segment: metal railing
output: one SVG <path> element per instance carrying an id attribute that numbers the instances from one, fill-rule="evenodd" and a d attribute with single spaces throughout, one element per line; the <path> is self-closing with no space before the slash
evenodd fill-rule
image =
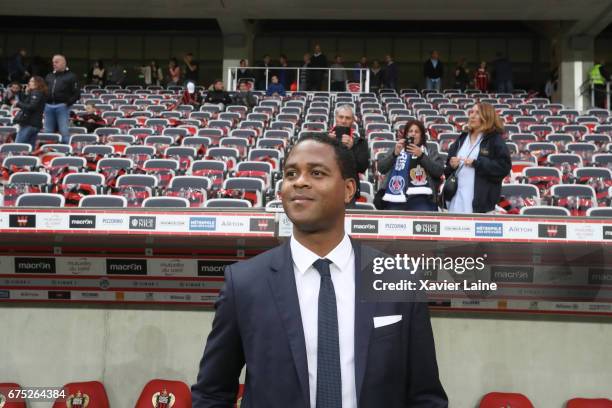
<path id="1" fill-rule="evenodd" d="M 328 86 L 326 90 L 331 92 L 332 78 L 332 71 L 342 71 L 346 73 L 347 80 L 346 92 L 350 92 L 348 84 L 354 83 L 359 84 L 359 92 L 370 92 L 370 73 L 369 69 L 363 68 L 314 68 L 292 67 L 229 67 L 227 70 L 229 80 L 227 81 L 226 90 L 231 91 L 236 90 L 240 81 L 238 78 L 238 71 L 242 69 L 255 73 L 259 71 L 264 71 L 263 76 L 263 81 L 265 81 L 265 90 L 268 88 L 272 75 L 283 71 L 287 73 L 295 73 L 295 81 L 291 81 L 297 83 L 297 91 L 326 91 L 325 89 L 304 89 L 304 86 L 301 75 L 305 71 L 312 71 L 311 73 L 318 71 L 322 71 L 321 84 L 325 78 Z M 257 83 L 258 77 L 261 82 L 262 76 L 256 76 L 252 79 Z M 357 71 L 358 79 L 354 75 Z M 290 89 L 285 90 L 290 92 Z"/>

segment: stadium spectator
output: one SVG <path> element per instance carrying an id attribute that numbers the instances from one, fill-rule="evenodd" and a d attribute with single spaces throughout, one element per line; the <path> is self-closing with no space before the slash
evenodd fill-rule
<path id="1" fill-rule="evenodd" d="M 261 62 L 258 67 L 261 68 L 256 71 L 257 74 L 256 83 L 257 90 L 266 90 L 269 80 L 271 73 L 270 68 L 272 68 L 270 55 L 266 54 L 263 58 Z"/>
<path id="2" fill-rule="evenodd" d="M 370 69 L 370 89 L 372 92 L 376 92 L 382 87 L 383 83 L 383 71 L 379 61 L 378 60 L 374 60 Z"/>
<path id="3" fill-rule="evenodd" d="M 442 86 L 442 82 L 444 73 L 444 66 L 442 62 L 439 58 L 439 54 L 436 50 L 432 50 L 430 58 L 424 63 L 424 74 L 426 81 L 426 89 L 440 91 Z"/>
<path id="4" fill-rule="evenodd" d="M 347 74 L 342 63 L 342 57 L 336 54 L 334 62 L 330 67 L 335 69 L 331 71 L 331 91 L 342 92 L 346 90 L 346 83 L 348 79 Z"/>
<path id="5" fill-rule="evenodd" d="M 148 86 L 153 85 L 160 86 L 163 82 L 164 77 L 162 68 L 158 66 L 157 62 L 153 60 L 148 65 L 144 65 L 140 67 L 141 74 L 144 85 Z"/>
<path id="6" fill-rule="evenodd" d="M 353 202 L 360 197 L 359 174 L 364 174 L 368 167 L 370 155 L 368 145 L 366 139 L 355 135 L 353 128 L 353 124 L 355 120 L 353 109 L 350 105 L 341 105 L 335 109 L 335 126 L 330 130 L 329 135 L 331 138 L 336 139 L 345 147 L 350 150 L 354 157 L 356 165 L 356 170 L 357 190 Z M 340 128 L 344 129 L 342 134 L 338 134 L 336 130 Z"/>
<path id="7" fill-rule="evenodd" d="M 466 64 L 465 58 L 461 57 L 459 60 L 455 69 L 455 73 L 454 74 L 455 78 L 455 82 L 454 87 L 460 90 L 464 91 L 468 87 L 470 82 L 469 71 Z"/>
<path id="8" fill-rule="evenodd" d="M 360 69 L 365 70 L 369 69 L 368 61 L 366 56 L 362 56 L 359 61 L 355 66 L 356 69 Z M 366 74 L 365 72 L 361 72 L 357 70 L 353 72 L 353 81 L 357 82 L 361 81 L 359 80 L 365 81 Z"/>
<path id="9" fill-rule="evenodd" d="M 8 59 L 7 69 L 8 73 L 8 81 L 17 81 L 21 83 L 26 81 L 30 74 L 27 70 L 24 60 L 27 55 L 26 49 L 22 48 Z"/>
<path id="10" fill-rule="evenodd" d="M 93 133 L 97 128 L 106 126 L 107 125 L 106 121 L 102 118 L 96 108 L 95 103 L 87 103 L 85 107 L 85 113 L 79 116 L 77 116 L 72 120 L 75 126 L 85 127 L 88 133 Z"/>
<path id="11" fill-rule="evenodd" d="M 501 118 L 497 114 L 493 106 L 486 103 L 476 103 L 470 111 L 467 131 L 463 132 L 450 147 L 444 172 L 448 181 L 453 172 L 456 176 L 458 188 L 451 200 L 444 203 L 450 212 L 463 213 L 485 213 L 493 211 L 500 198 L 502 180 L 511 172 L 511 157 L 507 146 L 502 136 L 504 130 Z"/>
<path id="12" fill-rule="evenodd" d="M 206 96 L 205 101 L 207 103 L 216 104 L 220 105 L 221 108 L 232 103 L 229 93 L 224 90 L 224 83 L 220 79 L 216 79 L 213 83 L 212 90 L 209 90 Z"/>
<path id="13" fill-rule="evenodd" d="M 279 81 L 284 87 L 287 91 L 291 88 L 291 84 L 295 81 L 294 76 L 294 70 L 289 69 L 287 56 L 282 53 L 279 58 L 279 62 L 281 69 L 278 70 Z"/>
<path id="14" fill-rule="evenodd" d="M 193 53 L 187 53 L 184 57 L 185 68 L 184 73 L 185 71 L 184 77 L 185 83 L 192 82 L 195 84 L 197 84 L 199 80 L 199 66 L 193 59 Z"/>
<path id="15" fill-rule="evenodd" d="M 25 93 L 20 96 L 18 101 L 15 102 L 15 107 L 20 110 L 15 117 L 15 121 L 19 126 L 19 130 L 16 136 L 16 143 L 27 143 L 31 145 L 34 150 L 36 137 L 42 127 L 43 115 L 45 108 L 45 102 L 48 92 L 48 87 L 42 77 L 34 76 L 29 81 Z"/>
<path id="16" fill-rule="evenodd" d="M 241 59 L 239 63 L 240 68 L 238 68 L 237 73 L 237 81 L 241 83 L 241 80 L 254 80 L 255 78 L 254 74 L 253 74 L 252 70 L 248 69 L 248 60 L 244 59 Z"/>
<path id="17" fill-rule="evenodd" d="M 558 68 L 554 68 L 551 72 L 547 81 L 545 85 L 545 89 L 544 90 L 546 97 L 552 100 L 558 88 L 558 83 L 559 75 Z"/>
<path id="18" fill-rule="evenodd" d="M 201 106 L 203 99 L 202 95 L 196 88 L 195 84 L 191 81 L 186 83 L 186 87 L 181 96 L 179 103 L 185 105 L 190 105 L 197 109 Z"/>
<path id="19" fill-rule="evenodd" d="M 394 148 L 378 160 L 378 167 L 381 173 L 386 175 L 384 185 L 385 193 L 382 199 L 383 209 L 401 211 L 437 211 L 438 194 L 441 178 L 444 172 L 444 160 L 433 148 L 430 152 L 426 146 L 427 136 L 424 124 L 417 120 L 408 122 L 405 126 L 403 135 L 397 142 Z"/>
<path id="20" fill-rule="evenodd" d="M 103 64 L 103 60 L 98 60 L 94 62 L 94 65 L 90 72 L 90 84 L 95 85 L 102 87 L 105 85 L 106 77 L 106 71 Z"/>
<path id="21" fill-rule="evenodd" d="M 600 60 L 597 64 L 594 65 L 589 74 L 590 80 L 594 87 L 595 98 L 595 107 L 609 109 L 609 107 L 606 107 L 606 84 L 610 79 L 610 74 L 606 68 L 604 60 Z"/>
<path id="22" fill-rule="evenodd" d="M 69 130 L 69 116 L 70 108 L 80 97 L 80 90 L 76 75 L 68 69 L 65 57 L 59 54 L 52 57 L 53 71 L 46 76 L 45 80 L 49 89 L 49 93 L 44 112 L 44 116 L 45 120 L 44 125 L 45 132 L 52 133 L 58 130 L 62 137 L 62 143 L 68 144 L 70 135 Z"/>
<path id="23" fill-rule="evenodd" d="M 316 43 L 314 46 L 313 52 L 312 54 L 310 68 L 328 68 L 329 64 L 326 56 L 322 52 L 320 44 Z M 325 71 L 320 69 L 316 69 L 311 72 L 312 78 L 312 90 L 316 91 L 320 91 L 322 88 L 322 84 L 325 77 Z"/>
<path id="24" fill-rule="evenodd" d="M 266 95 L 269 96 L 285 96 L 286 92 L 284 87 L 280 82 L 279 84 L 279 79 L 277 75 L 272 75 L 271 78 L 271 82 L 268 87 L 266 91 Z"/>
<path id="25" fill-rule="evenodd" d="M 305 53 L 303 57 L 303 64 L 299 73 L 299 79 L 300 83 L 299 90 L 302 91 L 310 91 L 315 89 L 312 82 L 312 72 L 307 68 L 311 68 L 311 57 L 310 53 Z"/>
<path id="26" fill-rule="evenodd" d="M 383 79 L 384 87 L 387 88 L 397 90 L 398 84 L 398 70 L 397 65 L 393 59 L 391 55 L 385 55 L 385 61 L 386 65 L 383 71 Z"/>
<path id="27" fill-rule="evenodd" d="M 496 92 L 501 93 L 509 93 L 513 92 L 513 70 L 511 62 L 499 52 L 495 55 L 497 55 L 497 59 L 493 63 L 493 69 L 495 86 Z"/>
<path id="28" fill-rule="evenodd" d="M 177 62 L 176 58 L 170 58 L 168 65 L 168 81 L 167 85 L 172 86 L 181 85 L 181 78 L 182 74 L 181 69 Z"/>
<path id="29" fill-rule="evenodd" d="M 106 76 L 106 83 L 109 85 L 118 85 L 124 87 L 127 83 L 127 72 L 125 68 L 115 59 L 114 59 L 111 66 L 109 67 L 108 72 Z"/>
<path id="30" fill-rule="evenodd" d="M 0 104 L 3 110 L 9 108 L 14 105 L 18 98 L 22 88 L 20 83 L 17 81 L 12 81 L 8 86 L 2 96 L 2 101 Z"/>
<path id="31" fill-rule="evenodd" d="M 246 106 L 250 111 L 257 103 L 257 99 L 249 89 L 248 83 L 244 82 L 240 82 L 238 86 L 239 86 L 239 92 L 236 93 L 233 103 L 236 105 Z"/>
<path id="32" fill-rule="evenodd" d="M 475 71 L 474 80 L 474 87 L 482 92 L 487 92 L 489 88 L 489 84 L 490 78 L 489 72 L 487 70 L 487 64 L 485 61 L 481 61 L 479 68 Z"/>

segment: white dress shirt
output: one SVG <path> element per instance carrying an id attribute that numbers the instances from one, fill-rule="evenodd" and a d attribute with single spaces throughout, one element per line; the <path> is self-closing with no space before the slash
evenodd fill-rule
<path id="1" fill-rule="evenodd" d="M 336 298 L 338 320 L 342 397 L 342 408 L 357 408 L 357 402 L 355 380 L 355 362 L 354 358 L 355 326 L 355 258 L 353 248 L 349 237 L 345 234 L 343 240 L 328 254 L 324 258 L 331 260 L 330 271 Z M 290 242 L 296 284 L 304 333 L 309 376 L 310 404 L 311 408 L 316 408 L 318 317 L 318 300 L 320 285 L 320 273 L 311 265 L 320 257 L 302 245 L 292 236 Z"/>

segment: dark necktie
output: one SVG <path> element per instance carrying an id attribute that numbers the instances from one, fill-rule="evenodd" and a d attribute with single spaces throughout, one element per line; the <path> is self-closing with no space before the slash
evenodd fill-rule
<path id="1" fill-rule="evenodd" d="M 321 275 L 321 279 L 318 303 L 318 328 L 317 361 L 317 375 L 316 408 L 342 408 L 341 375 L 337 310 L 335 292 L 330 273 L 330 266 L 331 262 L 327 259 L 319 259 L 312 264 Z"/>

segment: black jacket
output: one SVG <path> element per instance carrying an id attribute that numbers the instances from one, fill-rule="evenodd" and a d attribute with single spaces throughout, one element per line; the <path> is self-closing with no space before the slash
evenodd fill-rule
<path id="1" fill-rule="evenodd" d="M 425 153 L 417 159 L 417 163 L 423 167 L 427 173 L 428 186 L 432 189 L 433 193 L 432 202 L 437 203 L 439 187 L 441 183 L 441 177 L 444 172 L 444 161 L 437 151 L 432 150 Z M 388 153 L 378 159 L 378 169 L 382 174 L 386 174 L 385 181 L 381 188 L 387 188 L 393 167 L 394 167 L 397 156 L 395 155 L 394 148 L 391 148 Z"/>
<path id="2" fill-rule="evenodd" d="M 432 62 L 430 58 L 425 62 L 424 67 L 424 76 L 427 78 L 442 78 L 444 74 L 444 69 L 443 64 L 439 59 L 435 68 L 434 67 Z"/>
<path id="3" fill-rule="evenodd" d="M 234 97 L 233 103 L 236 105 L 246 106 L 249 109 L 253 108 L 257 103 L 257 100 L 253 94 L 249 91 L 245 92 L 237 92 Z"/>
<path id="4" fill-rule="evenodd" d="M 232 103 L 232 100 L 228 92 L 224 91 L 219 91 L 213 90 L 208 92 L 206 96 L 205 101 L 206 103 L 219 104 L 221 103 L 225 105 L 228 105 Z"/>
<path id="5" fill-rule="evenodd" d="M 43 112 L 44 112 L 46 97 L 41 91 L 33 91 L 28 94 L 22 93 L 16 106 L 23 111 L 23 115 L 19 122 L 20 126 L 29 126 L 37 128 L 42 128 Z"/>
<path id="6" fill-rule="evenodd" d="M 355 159 L 357 173 L 356 177 L 357 187 L 355 198 L 359 198 L 361 193 L 360 186 L 359 177 L 359 173 L 365 173 L 369 166 L 369 150 L 366 138 L 359 137 L 354 139 L 354 143 L 351 149 L 350 149 Z"/>
<path id="7" fill-rule="evenodd" d="M 499 133 L 494 132 L 485 134 L 481 143 L 478 158 L 474 161 L 475 175 L 474 197 L 472 205 L 474 213 L 484 213 L 494 210 L 496 205 L 499 201 L 502 181 L 510 172 L 512 167 L 510 153 L 504 140 Z M 447 177 L 455 170 L 449 164 L 451 158 L 457 155 L 459 148 L 468 136 L 468 132 L 463 132 L 455 142 L 450 146 L 444 172 Z"/>
<path id="8" fill-rule="evenodd" d="M 65 71 L 59 72 L 53 72 L 48 74 L 45 79 L 49 89 L 49 95 L 47 103 L 54 104 L 64 103 L 68 106 L 73 105 L 80 97 L 80 90 L 76 75 L 72 72 L 66 69 Z"/>

